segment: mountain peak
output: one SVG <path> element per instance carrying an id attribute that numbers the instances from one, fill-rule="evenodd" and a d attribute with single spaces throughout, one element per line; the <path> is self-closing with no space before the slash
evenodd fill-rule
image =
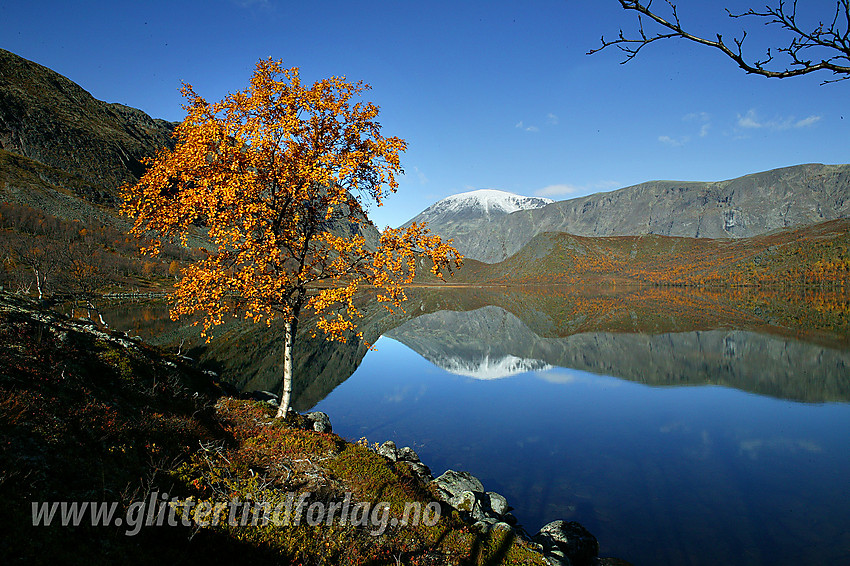
<path id="1" fill-rule="evenodd" d="M 528 197 L 504 191 L 492 189 L 480 189 L 456 194 L 445 198 L 428 208 L 425 212 L 437 212 L 444 213 L 459 212 L 465 209 L 483 214 L 487 216 L 493 213 L 500 214 L 508 214 L 521 210 L 541 208 L 555 201 L 547 198 L 537 197 Z"/>

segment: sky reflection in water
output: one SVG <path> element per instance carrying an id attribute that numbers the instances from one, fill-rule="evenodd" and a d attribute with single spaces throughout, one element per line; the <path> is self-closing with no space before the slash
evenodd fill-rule
<path id="1" fill-rule="evenodd" d="M 332 415 L 334 430 L 346 438 L 411 445 L 437 476 L 448 468 L 472 471 L 487 488 L 504 494 L 525 527 L 532 532 L 553 519 L 579 520 L 599 538 L 603 555 L 617 555 L 639 564 L 790 564 L 838 562 L 850 555 L 850 452 L 850 403 L 807 404 L 780 400 L 716 386 L 654 387 L 562 367 L 488 380 L 473 379 L 444 371 L 397 341 L 384 337 L 352 376 L 315 407 Z"/>

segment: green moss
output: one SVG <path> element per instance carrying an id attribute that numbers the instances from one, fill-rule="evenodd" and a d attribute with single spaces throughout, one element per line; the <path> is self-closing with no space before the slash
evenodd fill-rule
<path id="1" fill-rule="evenodd" d="M 8 511 L 0 520 L 0 527 L 7 535 L 0 543 L 0 562 L 93 564 L 98 563 L 146 564 L 164 562 L 206 565 L 212 562 L 373 565 L 384 564 L 535 564 L 533 557 L 515 539 L 479 536 L 453 514 L 444 514 L 435 524 L 387 525 L 385 530 L 375 531 L 375 525 L 323 524 L 318 526 L 261 524 L 144 528 L 132 538 L 116 527 L 31 529 L 31 501 L 118 501 L 120 517 L 133 501 L 141 501 L 156 491 L 194 502 L 266 501 L 272 508 L 291 496 L 308 496 L 307 503 L 340 504 L 348 497 L 353 505 L 391 504 L 386 518 L 403 519 L 405 504 L 416 503 L 422 508 L 433 500 L 404 463 L 391 463 L 364 445 L 348 443 L 336 435 L 305 429 L 309 421 L 300 415 L 275 420 L 275 409 L 266 404 L 222 397 L 212 406 L 212 399 L 189 388 L 192 383 L 215 390 L 197 374 L 143 345 L 128 349 L 81 334 L 62 341 L 50 338 L 57 333 L 27 316 L 0 312 L 0 362 L 7 371 L 0 372 L 0 429 L 5 443 L 0 448 L 0 469 L 11 471 L 0 485 L 0 494 Z"/>

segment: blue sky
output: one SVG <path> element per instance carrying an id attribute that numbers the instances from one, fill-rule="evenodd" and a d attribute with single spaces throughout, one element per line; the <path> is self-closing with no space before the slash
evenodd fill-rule
<path id="1" fill-rule="evenodd" d="M 850 163 L 850 81 L 820 87 L 827 75 L 778 80 L 747 76 L 716 51 L 679 41 L 657 42 L 626 66 L 615 48 L 589 57 L 584 53 L 621 29 L 635 30 L 634 17 L 613 0 L 487 1 L 343 1 L 209 0 L 198 2 L 32 2 L 0 2 L 0 46 L 67 76 L 100 99 L 135 106 L 158 118 L 182 119 L 180 82 L 190 83 L 209 101 L 245 87 L 257 59 L 271 57 L 300 68 L 308 81 L 338 74 L 373 85 L 366 97 L 380 106 L 384 135 L 397 135 L 409 141 L 399 192 L 370 214 L 380 227 L 401 224 L 438 199 L 464 190 L 491 188 L 560 200 L 655 179 L 721 180 L 763 170 L 806 162 Z M 759 57 L 778 31 L 752 21 L 728 19 L 723 8 L 735 10 L 765 2 L 680 0 L 678 15 L 698 33 L 734 36 L 747 24 L 751 34 L 745 46 Z M 831 14 L 833 0 L 811 0 L 805 3 L 812 14 Z"/>

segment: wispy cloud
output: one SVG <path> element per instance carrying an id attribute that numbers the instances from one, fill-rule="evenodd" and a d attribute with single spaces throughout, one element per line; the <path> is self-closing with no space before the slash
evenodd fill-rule
<path id="1" fill-rule="evenodd" d="M 698 134 L 699 137 L 703 138 L 708 136 L 709 131 L 712 127 L 710 114 L 706 112 L 692 112 L 682 117 L 683 121 L 687 122 L 700 124 L 700 128 Z M 686 142 L 688 138 L 682 138 L 680 141 Z"/>
<path id="2" fill-rule="evenodd" d="M 556 184 L 552 185 L 549 185 L 533 192 L 535 196 L 548 197 L 560 196 L 573 194 L 579 191 L 578 187 L 566 184 Z"/>
<path id="3" fill-rule="evenodd" d="M 667 135 L 663 135 L 658 137 L 658 141 L 666 145 L 673 147 L 680 147 L 684 145 L 689 141 L 689 137 L 686 136 L 678 138 L 673 138 Z"/>
<path id="4" fill-rule="evenodd" d="M 427 177 L 418 167 L 414 166 L 413 169 L 414 173 L 416 174 L 420 184 L 424 185 L 428 183 L 428 181 L 429 181 Z"/>
<path id="5" fill-rule="evenodd" d="M 521 129 L 525 131 L 532 132 L 538 132 L 539 130 L 540 129 L 536 126 L 532 125 L 526 125 L 521 119 L 515 126 L 516 128 Z"/>
<path id="6" fill-rule="evenodd" d="M 737 126 L 746 129 L 763 129 L 773 131 L 782 131 L 786 130 L 810 127 L 821 120 L 821 116 L 817 115 L 811 115 L 805 118 L 798 120 L 795 116 L 779 117 L 767 120 L 761 119 L 758 115 L 755 109 L 749 109 L 745 115 L 738 114 Z"/>
<path id="7" fill-rule="evenodd" d="M 583 186 L 579 186 L 570 184 L 553 184 L 534 191 L 534 196 L 548 197 L 552 198 L 576 194 L 586 194 L 603 191 L 611 190 L 622 186 L 618 181 L 606 180 Z"/>
<path id="8" fill-rule="evenodd" d="M 526 124 L 525 120 L 521 120 L 515 124 L 515 128 L 530 132 L 540 132 L 540 127 L 534 124 Z M 559 121 L 559 117 L 552 112 L 546 114 L 545 121 L 545 126 L 553 127 L 558 125 Z"/>
<path id="9" fill-rule="evenodd" d="M 711 117 L 709 113 L 703 112 L 694 112 L 692 113 L 686 114 L 683 118 L 684 121 L 691 121 L 708 122 Z"/>
<path id="10" fill-rule="evenodd" d="M 800 120 L 795 123 L 794 128 L 801 128 L 808 127 L 816 123 L 821 120 L 821 116 L 812 115 L 806 118 Z"/>

